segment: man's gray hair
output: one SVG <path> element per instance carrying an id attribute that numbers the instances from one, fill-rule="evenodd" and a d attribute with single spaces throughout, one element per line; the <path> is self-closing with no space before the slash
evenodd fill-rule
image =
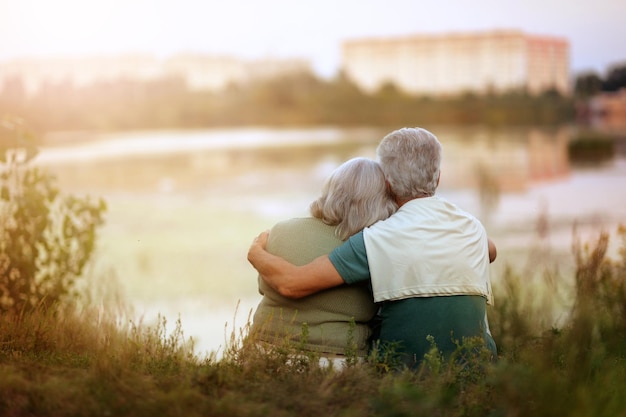
<path id="1" fill-rule="evenodd" d="M 320 219 L 327 224 L 337 226 L 336 234 L 341 240 L 345 240 L 352 235 L 362 229 L 388 217 L 397 210 L 397 206 L 387 189 L 384 175 L 380 166 L 376 161 L 365 158 L 353 158 L 335 169 L 324 185 L 321 196 L 311 203 L 310 210 L 312 216 Z"/>
<path id="2" fill-rule="evenodd" d="M 377 154 L 382 168 L 392 191 L 396 197 L 402 200 L 408 200 L 421 197 L 428 197 L 434 195 L 438 184 L 442 154 L 442 146 L 434 134 L 422 128 L 403 128 L 390 133 L 382 140 L 377 149 Z"/>

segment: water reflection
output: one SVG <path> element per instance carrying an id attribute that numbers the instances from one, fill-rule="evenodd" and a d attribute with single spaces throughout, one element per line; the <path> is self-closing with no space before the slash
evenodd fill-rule
<path id="1" fill-rule="evenodd" d="M 179 190 L 192 191 L 204 188 L 211 183 L 228 181 L 251 173 L 260 174 L 280 171 L 292 173 L 310 172 L 321 165 L 336 165 L 356 155 L 375 157 L 375 147 L 387 131 L 382 129 L 352 129 L 266 130 L 242 129 L 220 131 L 123 133 L 93 138 L 92 142 L 61 147 L 45 147 L 39 157 L 39 163 L 46 166 L 56 174 L 62 184 L 70 188 L 94 190 L 169 191 Z M 570 170 L 567 148 L 570 132 L 567 128 L 547 130 L 532 128 L 490 130 L 485 128 L 453 128 L 442 127 L 433 129 L 444 145 L 443 172 L 441 186 L 445 188 L 480 189 L 485 187 L 506 192 L 523 190 L 533 183 L 567 177 Z"/>

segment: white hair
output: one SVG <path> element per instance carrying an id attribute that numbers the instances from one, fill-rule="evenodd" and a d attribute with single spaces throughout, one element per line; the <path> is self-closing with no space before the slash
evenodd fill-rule
<path id="1" fill-rule="evenodd" d="M 366 158 L 354 158 L 337 167 L 324 184 L 321 196 L 311 203 L 310 210 L 312 216 L 321 219 L 324 223 L 337 226 L 336 233 L 340 239 L 345 240 L 362 229 L 388 217 L 396 211 L 397 207 L 392 197 L 388 192 L 383 171 L 377 162 Z"/>
<path id="2" fill-rule="evenodd" d="M 383 138 L 376 151 L 382 168 L 392 193 L 401 200 L 408 200 L 416 198 L 434 196 L 438 184 L 442 154 L 442 146 L 434 134 L 422 128 L 403 128 L 392 132 Z"/>

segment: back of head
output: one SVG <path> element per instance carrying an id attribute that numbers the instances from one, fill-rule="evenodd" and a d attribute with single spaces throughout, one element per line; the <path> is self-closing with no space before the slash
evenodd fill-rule
<path id="1" fill-rule="evenodd" d="M 344 163 L 334 170 L 323 186 L 322 195 L 311 204 L 310 209 L 312 216 L 321 219 L 324 223 L 337 226 L 336 232 L 338 237 L 343 240 L 366 227 L 388 217 L 396 211 L 397 206 L 387 191 L 384 174 L 379 164 L 375 161 L 365 158 L 354 158 Z"/>
<path id="2" fill-rule="evenodd" d="M 402 200 L 408 200 L 416 198 L 434 196 L 438 184 L 442 154 L 442 146 L 434 134 L 422 128 L 403 128 L 390 133 L 382 140 L 377 149 L 377 153 L 382 168 L 392 191 L 396 197 Z"/>

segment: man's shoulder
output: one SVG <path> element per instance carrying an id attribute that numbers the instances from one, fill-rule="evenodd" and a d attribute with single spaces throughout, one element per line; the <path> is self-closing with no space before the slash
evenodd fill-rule
<path id="1" fill-rule="evenodd" d="M 333 250 L 329 255 L 329 259 L 346 284 L 350 284 L 370 280 L 369 268 L 362 230 L 353 235 L 345 242 Z"/>

